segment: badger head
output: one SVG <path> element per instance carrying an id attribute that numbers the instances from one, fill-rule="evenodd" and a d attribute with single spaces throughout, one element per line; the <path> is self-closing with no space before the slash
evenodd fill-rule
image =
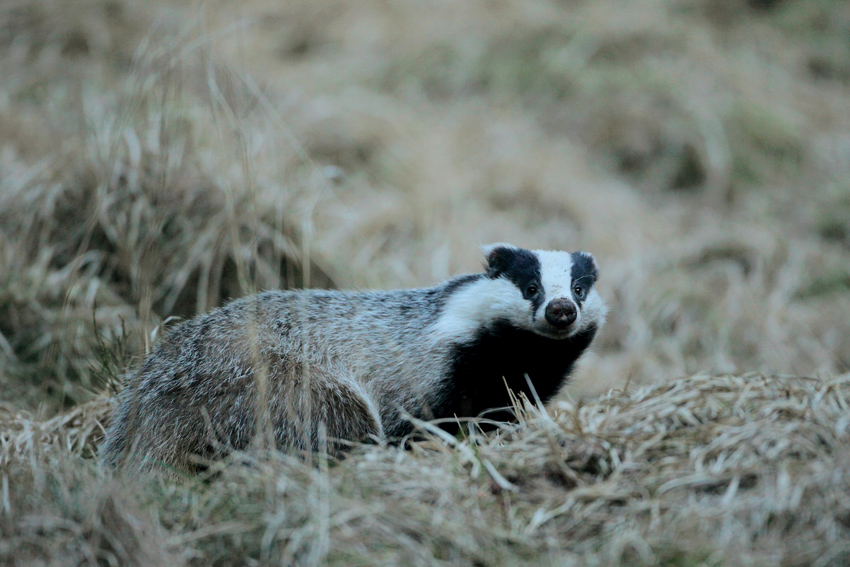
<path id="1" fill-rule="evenodd" d="M 595 287 L 598 276 L 598 269 L 594 257 L 586 252 L 569 253 L 558 251 L 526 250 L 507 244 L 499 243 L 481 247 L 486 259 L 486 277 L 503 290 L 500 294 L 503 299 L 497 310 L 500 316 L 513 325 L 552 338 L 567 338 L 592 327 L 600 327 L 604 321 L 607 310 Z"/>

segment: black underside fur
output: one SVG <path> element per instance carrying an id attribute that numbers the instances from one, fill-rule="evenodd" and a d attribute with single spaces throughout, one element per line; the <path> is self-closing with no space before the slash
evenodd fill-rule
<path id="1" fill-rule="evenodd" d="M 511 404 L 508 388 L 516 394 L 524 393 L 531 401 L 535 400 L 525 376 L 529 378 L 539 399 L 545 403 L 557 393 L 573 369 L 576 362 L 592 341 L 596 332 L 595 325 L 569 338 L 557 340 L 513 327 L 504 322 L 480 333 L 471 343 L 457 347 L 452 367 L 446 380 L 442 407 L 434 408 L 434 417 L 475 417 L 483 414 L 486 418 L 498 421 L 511 421 L 514 417 L 510 410 L 506 410 Z M 448 424 L 446 429 L 455 430 L 456 426 Z"/>

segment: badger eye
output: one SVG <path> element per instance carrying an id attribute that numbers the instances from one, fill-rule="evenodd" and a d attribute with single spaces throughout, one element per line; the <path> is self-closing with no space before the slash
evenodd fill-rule
<path id="1" fill-rule="evenodd" d="M 576 285 L 573 289 L 574 293 L 580 298 L 582 298 L 584 294 L 584 290 L 580 285 Z"/>
<path id="2" fill-rule="evenodd" d="M 527 296 L 532 296 L 538 293 L 538 286 L 535 284 L 531 284 L 527 287 L 526 292 Z"/>

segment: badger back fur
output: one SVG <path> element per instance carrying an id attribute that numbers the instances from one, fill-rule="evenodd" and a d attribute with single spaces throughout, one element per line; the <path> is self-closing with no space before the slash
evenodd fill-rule
<path id="1" fill-rule="evenodd" d="M 267 292 L 237 300 L 176 327 L 155 349 L 125 386 L 99 455 L 104 463 L 192 470 L 197 460 L 215 457 L 234 449 L 245 449 L 265 425 L 279 448 L 292 451 L 321 449 L 326 438 L 331 452 L 341 450 L 343 443 L 399 439 L 413 430 L 406 414 L 422 419 L 472 416 L 510 405 L 510 390 L 532 396 L 528 382 L 544 403 L 558 391 L 604 321 L 606 309 L 594 286 L 599 273 L 592 255 L 583 252 L 531 251 L 504 244 L 485 246 L 486 273 L 459 276 L 432 288 L 361 292 L 312 290 Z M 498 419 L 508 419 L 510 414 L 495 414 Z"/>

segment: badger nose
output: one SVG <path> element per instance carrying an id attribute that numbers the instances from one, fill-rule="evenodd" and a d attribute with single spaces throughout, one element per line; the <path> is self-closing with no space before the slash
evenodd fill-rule
<path id="1" fill-rule="evenodd" d="M 563 298 L 552 300 L 547 306 L 545 312 L 545 318 L 550 324 L 560 329 L 564 329 L 574 322 L 577 316 L 576 308 L 571 300 Z"/>

